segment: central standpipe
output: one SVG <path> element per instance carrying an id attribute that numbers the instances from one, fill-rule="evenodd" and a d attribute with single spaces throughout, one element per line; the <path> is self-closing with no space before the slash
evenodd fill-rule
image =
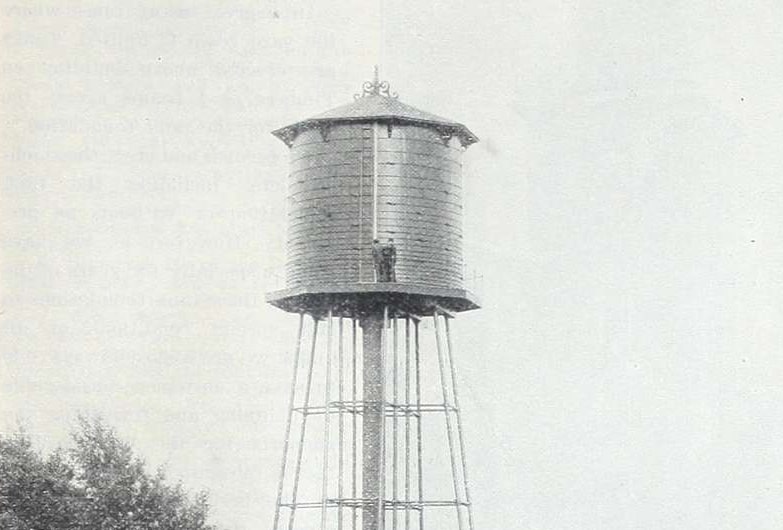
<path id="1" fill-rule="evenodd" d="M 361 320 L 363 335 L 363 385 L 364 419 L 362 438 L 362 497 L 366 503 L 363 507 L 362 530 L 382 530 L 384 526 L 384 508 L 383 504 L 385 477 L 385 379 L 385 331 L 388 320 L 388 311 L 385 307 L 382 313 L 376 313 Z"/>

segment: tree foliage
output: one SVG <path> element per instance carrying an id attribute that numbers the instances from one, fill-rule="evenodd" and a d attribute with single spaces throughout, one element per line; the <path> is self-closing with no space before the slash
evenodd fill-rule
<path id="1" fill-rule="evenodd" d="M 206 521 L 208 510 L 207 495 L 201 492 L 192 497 L 185 492 L 181 484 L 168 484 L 164 471 L 159 469 L 153 475 L 147 472 L 143 461 L 134 454 L 130 445 L 118 438 L 115 432 L 98 419 L 90 420 L 80 417 L 78 428 L 73 432 L 71 447 L 44 456 L 34 449 L 30 437 L 23 431 L 7 437 L 0 435 L 0 527 L 4 530 L 38 530 L 80 528 L 107 530 L 215 530 Z"/>

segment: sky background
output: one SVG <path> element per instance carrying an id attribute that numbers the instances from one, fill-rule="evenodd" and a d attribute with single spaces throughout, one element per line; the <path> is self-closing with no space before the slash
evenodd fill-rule
<path id="1" fill-rule="evenodd" d="M 350 101 L 377 62 L 403 102 L 463 122 L 482 139 L 464 155 L 466 260 L 481 276 L 482 310 L 459 317 L 454 326 L 477 530 L 511 527 L 528 530 L 770 530 L 783 528 L 783 358 L 783 58 L 783 4 L 777 1 L 533 2 L 275 2 L 55 2 L 2 0 L 0 11 L 0 427 L 6 433 L 23 424 L 46 450 L 66 442 L 78 412 L 102 415 L 153 466 L 163 465 L 191 489 L 210 489 L 213 521 L 230 530 L 271 528 L 296 319 L 262 302 L 282 268 L 287 148 L 269 131 Z"/>

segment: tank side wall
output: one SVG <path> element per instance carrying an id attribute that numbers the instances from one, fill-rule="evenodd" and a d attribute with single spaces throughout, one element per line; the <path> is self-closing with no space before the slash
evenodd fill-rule
<path id="1" fill-rule="evenodd" d="M 393 237 L 397 252 L 396 274 L 398 283 L 409 283 L 451 288 L 462 288 L 462 212 L 461 163 L 462 149 L 457 138 L 446 142 L 433 129 L 414 126 L 394 126 L 390 138 L 384 125 L 378 142 L 379 200 L 379 238 L 383 241 Z"/>
<path id="2" fill-rule="evenodd" d="M 374 219 L 373 174 L 377 149 L 377 234 L 382 243 L 392 237 L 397 249 L 396 282 L 451 288 L 462 288 L 462 244 L 461 147 L 457 138 L 445 143 L 435 131 L 429 128 L 409 125 L 395 125 L 390 129 L 384 124 L 347 124 L 330 127 L 326 141 L 320 131 L 314 129 L 301 132 L 291 147 L 291 167 L 288 184 L 287 243 L 286 278 L 289 287 L 320 283 L 358 283 L 375 281 L 371 249 Z"/>
<path id="3" fill-rule="evenodd" d="M 372 159 L 367 159 L 371 139 L 369 126 L 348 125 L 331 127 L 326 142 L 318 129 L 301 132 L 291 148 L 288 186 L 286 279 L 288 287 L 321 282 L 358 282 L 361 277 L 372 282 L 371 233 L 371 189 L 367 189 L 372 183 Z"/>

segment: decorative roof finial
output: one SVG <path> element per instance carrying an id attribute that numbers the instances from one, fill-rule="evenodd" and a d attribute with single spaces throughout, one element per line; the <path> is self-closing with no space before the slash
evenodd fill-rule
<path id="1" fill-rule="evenodd" d="M 354 99 L 358 99 L 369 96 L 378 95 L 394 99 L 398 99 L 398 94 L 390 91 L 390 86 L 388 81 L 381 81 L 379 75 L 379 69 L 378 65 L 374 65 L 374 76 L 373 81 L 365 81 L 362 86 L 362 94 L 354 94 Z"/>

